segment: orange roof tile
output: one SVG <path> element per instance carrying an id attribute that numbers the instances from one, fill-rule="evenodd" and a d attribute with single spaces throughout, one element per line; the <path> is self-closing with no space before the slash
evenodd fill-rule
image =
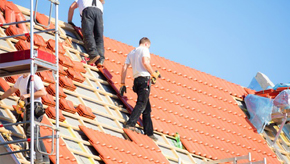
<path id="1" fill-rule="evenodd" d="M 146 163 L 151 163 L 170 164 L 160 151 L 156 150 L 151 144 L 147 145 L 149 142 L 142 144 L 137 143 L 126 140 L 95 130 L 88 128 L 84 126 L 79 126 L 81 130 L 85 133 L 93 147 L 99 152 L 101 157 L 105 163 L 126 163 L 130 164 L 137 163 L 148 164 Z M 134 135 L 127 131 L 131 135 L 132 139 Z"/>
<path id="2" fill-rule="evenodd" d="M 162 133 L 173 135 L 177 132 L 181 135 L 181 141 L 188 151 L 204 157 L 215 159 L 227 158 L 234 156 L 244 155 L 250 152 L 256 160 L 262 160 L 265 156 L 270 163 L 279 163 L 274 153 L 267 145 L 263 138 L 259 135 L 248 121 L 246 116 L 238 106 L 232 96 L 240 98 L 248 93 L 243 87 L 194 69 L 176 63 L 155 55 L 151 53 L 152 68 L 160 71 L 162 78 L 157 80 L 157 84 L 153 85 L 151 90 L 150 99 L 152 107 L 152 118 L 154 129 Z M 116 87 L 120 87 L 120 76 L 121 66 L 127 56 L 122 53 L 117 53 L 121 51 L 128 53 L 131 47 L 120 43 L 109 38 L 105 38 L 106 56 L 105 66 L 112 75 L 110 80 Z M 136 95 L 132 90 L 133 80 L 130 67 L 126 80 L 128 103 L 133 107 L 136 102 Z M 180 68 L 177 70 L 173 69 Z"/>

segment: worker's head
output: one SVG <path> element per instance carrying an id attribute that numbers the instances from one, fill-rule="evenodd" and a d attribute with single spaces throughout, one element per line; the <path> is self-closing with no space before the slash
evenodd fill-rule
<path id="1" fill-rule="evenodd" d="M 27 73 L 23 74 L 23 77 L 26 78 L 29 74 L 30 73 Z"/>
<path id="2" fill-rule="evenodd" d="M 142 37 L 144 38 L 141 38 L 139 42 L 139 46 L 144 46 L 148 48 L 150 48 L 151 43 L 149 39 L 146 37 Z"/>

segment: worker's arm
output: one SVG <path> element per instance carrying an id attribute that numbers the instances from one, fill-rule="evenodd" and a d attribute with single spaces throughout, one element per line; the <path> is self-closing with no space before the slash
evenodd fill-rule
<path id="1" fill-rule="evenodd" d="M 34 93 L 34 97 L 35 99 L 46 95 L 47 93 L 45 89 L 46 88 L 43 88 L 39 90 Z M 25 98 L 30 98 L 30 94 L 23 94 L 25 95 L 21 95 L 20 98 L 22 100 L 27 99 Z"/>
<path id="2" fill-rule="evenodd" d="M 125 84 L 125 82 L 128 66 L 129 68 L 129 64 L 125 64 L 122 66 L 121 79 L 121 84 Z"/>
<path id="3" fill-rule="evenodd" d="M 6 98 L 10 96 L 18 90 L 18 89 L 13 86 L 10 88 L 2 95 L 0 97 L 1 100 Z"/>
<path id="4" fill-rule="evenodd" d="M 72 22 L 74 11 L 78 6 L 79 5 L 75 2 L 73 2 L 69 8 L 68 15 L 68 22 Z"/>
<path id="5" fill-rule="evenodd" d="M 150 62 L 150 58 L 148 57 L 142 57 L 142 63 L 145 68 L 150 74 L 151 76 L 154 72 L 151 66 Z"/>

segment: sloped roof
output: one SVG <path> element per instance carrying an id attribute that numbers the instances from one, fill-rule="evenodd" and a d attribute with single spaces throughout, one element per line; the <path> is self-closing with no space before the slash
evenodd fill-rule
<path id="1" fill-rule="evenodd" d="M 118 94 L 113 88 L 120 88 L 120 81 L 121 65 L 125 62 L 126 54 L 135 48 L 105 36 L 105 67 L 111 75 L 103 76 L 104 71 L 92 66 L 82 64 L 84 50 L 81 39 L 69 25 L 60 22 L 60 85 L 60 91 L 61 137 L 61 152 L 62 160 L 81 163 L 111 163 L 130 162 L 126 159 L 142 158 L 141 163 L 158 160 L 168 164 L 163 155 L 172 163 L 177 163 L 178 158 L 182 159 L 184 163 L 192 163 L 197 162 L 201 159 L 220 159 L 243 155 L 251 153 L 254 161 L 261 160 L 266 156 L 268 163 L 280 163 L 272 150 L 268 147 L 267 143 L 261 135 L 257 134 L 238 105 L 236 99 L 240 100 L 250 91 L 241 86 L 166 59 L 151 53 L 151 61 L 153 68 L 160 71 L 162 78 L 157 80 L 157 84 L 152 85 L 150 100 L 152 107 L 152 117 L 155 133 L 159 139 L 156 143 L 160 149 L 146 136 L 141 136 L 127 130 L 122 130 L 122 125 L 128 118 L 128 113 Z M 43 98 L 46 109 L 46 115 L 43 122 L 55 124 L 54 101 L 54 82 L 51 71 L 38 73 L 44 82 L 49 95 Z M 26 38 L 13 38 L 6 41 L 0 41 L 0 52 L 6 52 L 29 49 Z M 16 122 L 12 112 L 14 111 L 13 106 L 18 98 L 15 96 L 2 101 L 0 122 Z M 53 42 L 54 37 L 53 33 L 38 34 L 33 43 L 40 49 L 50 53 L 55 51 Z M 127 90 L 126 97 L 121 98 L 122 100 L 127 99 L 128 104 L 133 107 L 136 102 L 136 95 L 132 90 L 133 78 L 131 69 L 129 69 L 126 80 Z M 1 87 L 4 91 L 16 81 L 17 75 L 0 80 Z M 27 27 L 25 25 L 9 31 L 6 26 L 0 28 L 0 35 L 11 35 L 21 33 L 19 29 Z M 18 126 L 8 129 L 12 132 L 12 137 L 6 139 L 15 139 L 23 137 L 22 127 Z M 13 16 L 6 14 L 6 9 L 3 5 L 6 0 L 1 0 L 1 8 L 5 14 L 2 20 L 0 12 L 0 23 L 13 21 Z M 180 135 L 182 143 L 185 149 L 180 149 L 173 146 L 173 136 L 177 131 Z M 12 13 L 17 11 L 14 4 L 9 2 L 10 7 L 7 12 Z M 38 21 L 45 23 L 46 16 L 38 14 Z M 18 6 L 26 18 L 29 13 L 27 9 Z M 42 135 L 49 134 L 46 128 L 41 128 Z M 49 150 L 51 141 L 47 140 L 44 142 Z M 20 154 L 19 161 L 26 161 Z M 44 29 L 36 25 L 37 30 Z M 119 137 L 116 142 L 114 135 Z M 157 153 L 147 153 L 153 150 Z M 131 139 L 128 142 L 122 139 Z M 134 146 L 126 148 L 129 144 Z"/>

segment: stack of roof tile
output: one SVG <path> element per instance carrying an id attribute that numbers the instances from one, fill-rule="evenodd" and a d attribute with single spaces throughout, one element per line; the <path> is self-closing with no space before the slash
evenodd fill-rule
<path id="1" fill-rule="evenodd" d="M 82 62 L 77 61 L 73 61 L 73 65 L 75 66 L 73 66 L 75 70 L 83 73 L 86 73 L 86 71 L 84 67 Z"/>
<path id="2" fill-rule="evenodd" d="M 73 80 L 81 83 L 84 82 L 85 79 L 82 74 L 78 71 L 77 71 L 73 68 L 69 68 L 65 71 L 67 72 L 67 76 Z"/>
<path id="3" fill-rule="evenodd" d="M 66 67 L 73 67 L 74 66 L 72 61 L 69 57 L 65 55 L 59 54 L 59 64 L 60 64 Z"/>
<path id="4" fill-rule="evenodd" d="M 47 46 L 45 41 L 42 36 L 35 34 L 34 35 L 34 45 L 38 46 L 39 47 L 46 47 Z M 27 41 L 30 42 L 30 35 L 27 36 Z"/>
<path id="5" fill-rule="evenodd" d="M 53 51 L 52 51 L 46 47 L 38 47 L 38 51 L 39 50 L 46 52 L 50 54 L 53 54 Z"/>
<path id="6" fill-rule="evenodd" d="M 43 25 L 46 26 L 48 26 L 49 18 L 45 15 L 38 12 L 36 14 L 36 18 L 37 22 L 38 22 Z M 46 29 L 54 29 L 55 27 L 52 22 L 51 22 L 49 26 L 50 27 L 43 27 Z"/>
<path id="7" fill-rule="evenodd" d="M 21 34 L 25 33 L 24 32 L 22 29 L 18 28 L 15 26 L 10 25 L 5 31 L 5 32 L 7 36 L 11 36 Z M 16 37 L 16 39 L 26 40 L 26 37 L 24 36 L 20 36 Z"/>
<path id="8" fill-rule="evenodd" d="M 0 0 L 0 9 L 2 12 L 5 11 L 7 0 Z"/>
<path id="9" fill-rule="evenodd" d="M 76 159 L 72 153 L 68 148 L 62 138 L 60 136 L 59 141 L 60 144 L 59 149 L 59 163 L 62 164 L 76 164 L 78 163 Z M 45 136 L 51 136 L 52 134 L 52 133 L 51 129 L 44 126 L 41 126 L 40 128 L 40 132 L 42 137 Z M 44 139 L 43 141 L 45 146 L 48 153 L 51 153 L 52 145 L 52 139 Z M 42 122 L 44 124 L 51 126 L 53 126 L 50 122 L 46 116 L 44 116 Z M 56 160 L 55 153 L 52 153 L 54 154 L 49 156 L 50 160 L 54 163 L 56 163 Z M 54 147 L 56 146 L 56 142 L 54 140 Z"/>
<path id="10" fill-rule="evenodd" d="M 59 105 L 60 109 L 65 111 L 68 112 L 73 113 L 73 114 L 77 112 L 78 111 L 74 108 L 73 103 L 72 101 L 68 100 L 67 100 L 64 98 L 60 98 L 59 101 Z"/>
<path id="11" fill-rule="evenodd" d="M 5 80 L 11 83 L 14 83 L 15 84 L 17 79 L 18 79 L 20 75 L 12 75 L 14 76 L 6 77 L 5 76 Z"/>
<path id="12" fill-rule="evenodd" d="M 18 22 L 22 21 L 26 21 L 26 19 L 22 13 L 21 12 L 17 12 L 16 15 L 16 21 Z M 25 33 L 29 32 L 29 30 L 25 23 L 21 23 L 16 25 L 18 26 L 18 27 L 23 30 L 24 34 Z"/>
<path id="13" fill-rule="evenodd" d="M 20 40 L 15 44 L 15 46 L 18 51 L 25 50 L 29 50 L 30 48 L 30 43 L 26 41 Z"/>
<path id="14" fill-rule="evenodd" d="M 8 83 L 2 78 L 0 78 L 0 86 L 3 90 L 4 92 L 7 91 L 10 87 Z"/>
<path id="15" fill-rule="evenodd" d="M 93 113 L 91 108 L 88 107 L 81 104 L 79 104 L 76 109 L 79 115 L 90 119 L 94 119 L 96 117 Z"/>
<path id="16" fill-rule="evenodd" d="M 59 65 L 59 74 L 65 76 L 67 75 L 67 73 L 64 69 L 63 66 Z"/>
<path id="17" fill-rule="evenodd" d="M 44 71 L 36 73 L 40 78 L 41 76 L 42 81 L 49 83 L 54 84 L 55 82 L 53 75 L 51 71 Z"/>
<path id="18" fill-rule="evenodd" d="M 56 112 L 54 107 L 47 107 L 45 110 L 46 115 L 50 118 L 52 119 L 56 119 Z M 65 118 L 62 113 L 60 109 L 59 112 L 59 119 L 62 123 L 65 119 Z"/>
<path id="19" fill-rule="evenodd" d="M 55 40 L 51 39 L 50 38 L 47 42 L 47 48 L 51 49 L 54 53 L 55 51 Z M 59 43 L 58 50 L 59 48 L 59 53 L 63 55 L 64 53 L 65 55 L 65 51 L 66 52 L 61 43 Z"/>
<path id="20" fill-rule="evenodd" d="M 47 86 L 46 89 L 46 90 L 50 95 L 55 96 L 56 91 L 55 93 L 55 86 L 56 88 L 55 84 L 51 84 Z M 64 92 L 62 87 L 59 87 L 59 96 L 64 98 L 68 97 L 67 96 Z"/>
<path id="21" fill-rule="evenodd" d="M 1 13 L 0 14 L 0 25 L 3 24 L 7 23 L 6 22 L 5 19 Z"/>
<path id="22" fill-rule="evenodd" d="M 69 90 L 73 91 L 77 88 L 76 87 L 73 83 L 72 79 L 65 77 L 67 76 L 62 76 L 62 74 L 59 78 L 59 84 L 60 86 Z"/>
<path id="23" fill-rule="evenodd" d="M 5 11 L 5 20 L 7 23 L 11 23 L 16 21 L 15 12 L 13 11 L 14 10 L 8 7 L 6 5 L 4 9 Z M 16 27 L 15 23 L 14 25 L 9 25 L 11 26 Z"/>
<path id="24" fill-rule="evenodd" d="M 169 164 L 169 162 L 163 155 L 160 151 L 156 151 L 150 148 L 146 145 L 141 144 L 137 144 L 131 141 L 126 140 L 95 130 L 88 128 L 84 126 L 79 126 L 80 128 L 86 135 L 89 139 L 89 141 L 93 146 L 100 154 L 100 156 L 104 162 L 109 164 L 126 163 L 135 163 L 150 164 L 154 163 L 165 164 Z"/>
<path id="25" fill-rule="evenodd" d="M 41 97 L 42 99 L 42 103 L 45 105 L 54 107 L 56 104 L 52 95 L 48 94 L 46 94 L 46 95 Z"/>

